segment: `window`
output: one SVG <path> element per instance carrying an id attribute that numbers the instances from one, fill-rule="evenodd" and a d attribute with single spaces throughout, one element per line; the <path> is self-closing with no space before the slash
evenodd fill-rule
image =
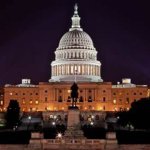
<path id="1" fill-rule="evenodd" d="M 106 100 L 106 98 L 104 96 L 102 101 L 105 102 Z"/>
<path id="2" fill-rule="evenodd" d="M 62 96 L 59 96 L 58 101 L 58 102 L 62 102 Z"/>
<path id="3" fill-rule="evenodd" d="M 113 102 L 113 104 L 116 104 L 116 99 L 114 99 Z"/>
<path id="4" fill-rule="evenodd" d="M 90 95 L 88 98 L 88 102 L 92 102 L 92 97 Z"/>
<path id="5" fill-rule="evenodd" d="M 62 93 L 61 89 L 60 91 L 59 89 L 59 93 Z"/>
<path id="6" fill-rule="evenodd" d="M 129 98 L 126 98 L 126 103 L 129 104 Z"/>
<path id="7" fill-rule="evenodd" d="M 3 105 L 3 101 L 0 101 L 0 105 Z"/>
<path id="8" fill-rule="evenodd" d="M 89 90 L 89 93 L 91 93 L 91 90 Z"/>
<path id="9" fill-rule="evenodd" d="M 67 102 L 71 102 L 71 98 L 72 97 L 68 96 Z"/>
<path id="10" fill-rule="evenodd" d="M 103 94 L 104 93 L 107 91 L 103 90 Z"/>
<path id="11" fill-rule="evenodd" d="M 14 94 L 17 95 L 18 95 L 18 93 Z"/>
<path id="12" fill-rule="evenodd" d="M 32 104 L 32 100 L 31 99 L 29 103 Z"/>
<path id="13" fill-rule="evenodd" d="M 89 110 L 92 110 L 92 106 L 90 104 L 88 107 Z"/>
<path id="14" fill-rule="evenodd" d="M 39 104 L 39 101 L 37 100 L 36 99 L 35 104 Z"/>
<path id="15" fill-rule="evenodd" d="M 103 108 L 104 111 L 106 109 L 104 105 Z"/>
<path id="16" fill-rule="evenodd" d="M 69 93 L 71 93 L 71 90 L 66 91 Z"/>
<path id="17" fill-rule="evenodd" d="M 116 93 L 113 93 L 113 95 L 116 95 Z"/>
<path id="18" fill-rule="evenodd" d="M 22 94 L 25 95 L 25 93 Z"/>
<path id="19" fill-rule="evenodd" d="M 38 95 L 38 93 L 35 94 Z"/>
<path id="20" fill-rule="evenodd" d="M 49 91 L 45 90 L 45 94 L 46 93 Z"/>
<path id="21" fill-rule="evenodd" d="M 136 95 L 136 93 L 133 94 Z"/>
<path id="22" fill-rule="evenodd" d="M 25 100 L 23 98 L 22 103 L 25 104 Z"/>
<path id="23" fill-rule="evenodd" d="M 45 97 L 45 102 L 47 102 L 47 97 Z"/>
<path id="24" fill-rule="evenodd" d="M 81 96 L 80 95 L 79 102 L 83 102 L 83 97 Z"/>

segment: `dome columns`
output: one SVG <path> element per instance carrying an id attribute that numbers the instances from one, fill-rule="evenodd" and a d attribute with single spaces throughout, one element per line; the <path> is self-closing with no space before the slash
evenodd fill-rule
<path id="1" fill-rule="evenodd" d="M 100 70 L 98 65 L 88 64 L 59 64 L 61 65 L 56 65 L 52 66 L 52 76 L 68 75 L 86 75 L 99 76 L 100 74 Z"/>

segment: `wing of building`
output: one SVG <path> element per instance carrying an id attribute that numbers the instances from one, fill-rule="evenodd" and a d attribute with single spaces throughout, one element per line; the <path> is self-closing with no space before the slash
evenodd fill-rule
<path id="1" fill-rule="evenodd" d="M 82 110 L 91 110 L 112 111 L 125 110 L 130 108 L 130 104 L 134 101 L 144 97 L 148 97 L 148 87 L 145 85 L 138 85 L 132 84 L 130 79 L 123 79 L 121 84 L 114 85 L 110 82 L 103 82 L 101 75 L 101 62 L 97 60 L 97 52 L 92 40 L 90 36 L 85 32 L 83 30 L 80 25 L 80 18 L 78 14 L 78 8 L 75 4 L 74 13 L 72 18 L 72 25 L 68 32 L 63 35 L 55 52 L 55 60 L 51 64 L 51 77 L 48 82 L 44 83 L 40 81 L 38 85 L 32 85 L 30 79 L 23 79 L 21 84 L 15 85 L 5 85 L 4 90 L 4 103 L 2 110 L 6 110 L 10 100 L 14 99 L 18 100 L 22 111 L 46 111 L 67 110 L 69 105 L 71 104 L 70 92 L 70 88 L 73 82 L 77 82 L 79 87 L 79 97 L 77 102 L 77 106 Z"/>

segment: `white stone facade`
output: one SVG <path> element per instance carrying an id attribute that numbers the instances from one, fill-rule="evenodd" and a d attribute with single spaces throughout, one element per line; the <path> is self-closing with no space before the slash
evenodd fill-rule
<path id="1" fill-rule="evenodd" d="M 72 18 L 72 25 L 68 32 L 63 35 L 59 43 L 59 45 L 55 52 L 55 59 L 56 60 L 51 63 L 51 79 L 48 81 L 53 82 L 66 81 L 71 82 L 75 81 L 80 82 L 102 82 L 101 75 L 101 65 L 100 61 L 97 60 L 97 52 L 89 35 L 85 32 L 83 30 L 80 26 L 80 18 L 78 14 L 77 8 L 77 4 L 74 9 L 74 14 Z"/>

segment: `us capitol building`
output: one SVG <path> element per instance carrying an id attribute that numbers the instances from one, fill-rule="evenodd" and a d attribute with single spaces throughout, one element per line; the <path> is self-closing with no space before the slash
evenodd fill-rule
<path id="1" fill-rule="evenodd" d="M 0 102 L 1 106 L 1 111 L 6 110 L 9 103 L 11 99 L 19 100 L 18 101 L 22 111 L 56 111 L 61 110 L 66 111 L 71 103 L 70 92 L 70 88 L 73 82 L 77 82 L 79 89 L 79 97 L 77 102 L 77 106 L 83 111 L 93 110 L 98 111 L 113 111 L 128 110 L 132 102 L 141 98 L 148 96 L 148 87 L 145 85 L 136 85 L 131 83 L 131 79 L 128 78 L 124 79 L 123 78 L 121 83 L 118 82 L 117 85 L 114 85 L 110 82 L 103 82 L 103 79 L 101 77 L 101 62 L 97 60 L 97 51 L 90 36 L 85 32 L 83 30 L 80 25 L 80 18 L 78 14 L 78 8 L 75 4 L 74 13 L 72 18 L 72 25 L 68 32 L 63 35 L 55 52 L 55 60 L 51 64 L 51 77 L 48 82 L 41 82 L 37 85 L 32 85 L 30 79 L 22 79 L 22 84 L 12 85 L 6 84 L 4 88 L 4 98 Z"/>

